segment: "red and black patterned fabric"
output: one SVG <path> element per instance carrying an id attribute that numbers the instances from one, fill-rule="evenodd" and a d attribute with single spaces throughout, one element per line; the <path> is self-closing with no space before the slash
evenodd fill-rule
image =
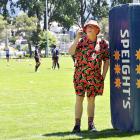
<path id="1" fill-rule="evenodd" d="M 75 64 L 74 81 L 73 79 L 75 90 L 77 95 L 84 96 L 86 91 L 88 97 L 92 96 L 101 95 L 103 94 L 104 82 L 103 76 L 101 75 L 101 71 L 102 61 L 105 61 L 109 59 L 109 50 L 108 45 L 105 40 L 102 40 L 95 42 L 90 41 L 87 37 L 84 37 L 78 44 L 76 48 L 75 55 L 75 60 L 76 60 Z"/>

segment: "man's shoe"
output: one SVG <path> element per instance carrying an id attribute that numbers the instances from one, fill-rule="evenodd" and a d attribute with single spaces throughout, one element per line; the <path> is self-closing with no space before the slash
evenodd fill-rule
<path id="1" fill-rule="evenodd" d="M 91 132 L 97 132 L 97 130 L 93 124 L 88 126 L 88 130 Z"/>
<path id="2" fill-rule="evenodd" d="M 80 125 L 75 125 L 73 129 L 72 133 L 80 133 L 81 132 L 80 127 Z"/>

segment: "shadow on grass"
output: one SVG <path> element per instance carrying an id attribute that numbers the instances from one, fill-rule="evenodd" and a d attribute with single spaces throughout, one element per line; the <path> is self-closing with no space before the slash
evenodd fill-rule
<path id="1" fill-rule="evenodd" d="M 140 132 L 123 132 L 118 130 L 112 129 L 104 129 L 106 130 L 102 130 L 98 132 L 94 132 L 82 131 L 81 133 L 77 134 L 73 134 L 70 132 L 59 132 L 47 134 L 42 135 L 45 137 L 63 137 L 75 135 L 79 136 L 79 138 L 76 138 L 77 140 L 80 139 L 78 140 L 87 139 L 94 139 L 107 138 L 114 137 L 118 138 L 116 137 L 120 138 L 124 137 L 128 137 L 136 135 L 140 135 Z M 75 138 L 72 139 L 71 137 L 71 139 L 69 138 L 71 140 L 75 140 Z"/>

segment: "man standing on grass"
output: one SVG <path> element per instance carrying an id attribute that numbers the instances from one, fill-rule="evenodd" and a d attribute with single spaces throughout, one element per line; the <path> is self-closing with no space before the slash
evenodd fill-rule
<path id="1" fill-rule="evenodd" d="M 5 52 L 6 50 L 6 58 L 7 62 L 9 62 L 10 56 L 9 48 L 6 48 Z"/>
<path id="2" fill-rule="evenodd" d="M 74 133 L 78 133 L 80 132 L 81 120 L 83 109 L 83 102 L 85 94 L 86 92 L 87 96 L 87 99 L 88 103 L 87 107 L 88 123 L 88 130 L 93 132 L 97 131 L 94 124 L 95 101 L 95 99 L 96 95 L 101 95 L 103 94 L 104 84 L 104 80 L 106 76 L 107 70 L 108 72 L 109 62 L 109 52 L 108 45 L 105 40 L 101 40 L 97 38 L 97 36 L 100 32 L 100 28 L 97 22 L 93 20 L 91 20 L 83 26 L 85 27 L 80 29 L 79 29 L 76 36 L 75 40 L 69 49 L 69 53 L 72 55 L 75 55 L 75 66 L 74 79 L 73 79 L 76 96 L 75 111 L 75 124 L 72 132 Z M 103 63 L 103 68 L 102 65 L 102 61 Z"/>
<path id="3" fill-rule="evenodd" d="M 34 56 L 36 64 L 35 67 L 35 71 L 36 73 L 41 63 L 40 60 L 39 47 L 37 44 L 35 47 L 35 52 Z"/>
<path id="4" fill-rule="evenodd" d="M 59 57 L 59 49 L 55 46 L 57 45 L 53 45 L 52 48 L 52 53 L 51 51 L 52 55 L 52 69 L 55 69 L 57 65 L 58 70 L 60 68 L 59 61 L 58 63 Z"/>

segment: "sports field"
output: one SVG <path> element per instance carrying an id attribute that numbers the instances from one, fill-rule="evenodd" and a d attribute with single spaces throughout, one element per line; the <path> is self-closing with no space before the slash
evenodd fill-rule
<path id="1" fill-rule="evenodd" d="M 105 86 L 104 95 L 101 97 L 97 97 L 96 100 L 95 124 L 99 132 L 95 133 L 89 133 L 87 130 L 86 102 L 85 99 L 84 105 L 84 109 L 82 121 L 82 133 L 78 135 L 74 135 L 70 133 L 73 127 L 74 123 L 74 110 L 75 98 L 72 80 L 73 74 L 74 69 L 72 59 L 69 57 L 60 57 L 60 70 L 51 70 L 51 58 L 42 59 L 42 63 L 38 73 L 34 73 L 34 65 L 35 63 L 33 59 L 24 59 L 20 61 L 16 60 L 11 60 L 8 64 L 5 59 L 0 59 L 0 140 L 48 140 L 67 139 L 74 140 L 91 139 L 126 140 L 140 140 L 140 133 L 132 133 L 120 132 L 112 129 L 111 123 L 110 112 L 109 71 L 105 81 Z"/>

